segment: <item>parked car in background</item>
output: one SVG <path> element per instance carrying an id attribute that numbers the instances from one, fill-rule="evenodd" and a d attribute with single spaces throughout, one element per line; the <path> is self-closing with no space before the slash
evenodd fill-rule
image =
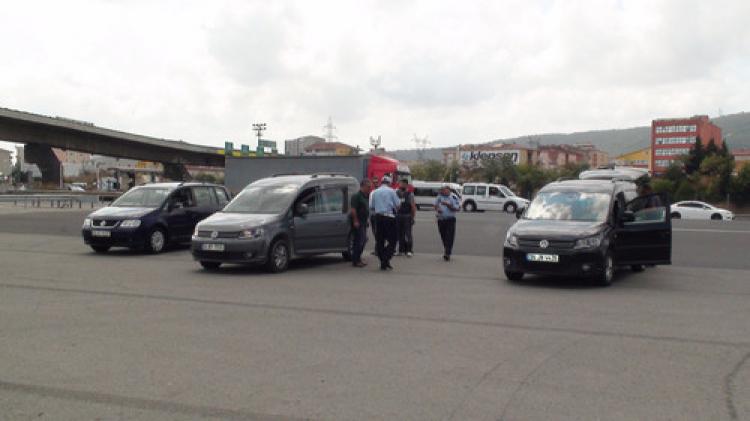
<path id="1" fill-rule="evenodd" d="M 313 174 L 307 175 L 276 176 L 255 181 L 242 190 L 224 209 L 201 222 L 196 226 L 192 239 L 191 251 L 194 258 L 207 270 L 217 270 L 222 263 L 263 264 L 273 273 L 285 271 L 292 259 L 329 253 L 342 253 L 344 259 L 350 259 L 352 238 L 348 216 L 351 196 L 359 191 L 359 183 L 354 177 L 332 174 Z"/>
<path id="2" fill-rule="evenodd" d="M 671 204 L 670 212 L 673 219 L 697 219 L 720 220 L 732 220 L 736 217 L 731 211 L 713 206 L 707 203 L 698 201 L 682 201 Z"/>
<path id="3" fill-rule="evenodd" d="M 604 180 L 569 180 L 549 184 L 542 188 L 517 222 L 507 231 L 503 254 L 503 264 L 506 277 L 512 281 L 519 281 L 526 273 L 557 276 L 578 276 L 592 279 L 604 286 L 611 284 L 617 266 L 629 266 L 635 271 L 643 271 L 645 265 L 671 264 L 672 230 L 666 195 L 654 194 L 637 196 L 635 184 L 631 182 Z"/>
<path id="4" fill-rule="evenodd" d="M 458 196 L 460 201 L 461 195 L 461 185 L 454 183 L 441 182 L 419 181 L 415 180 L 412 183 L 414 189 L 415 203 L 418 210 L 424 208 L 433 209 L 436 198 L 437 197 L 442 186 L 446 184 L 450 186 L 451 191 Z"/>
<path id="5" fill-rule="evenodd" d="M 519 197 L 506 186 L 498 184 L 476 183 L 467 183 L 463 185 L 461 193 L 463 210 L 469 212 L 491 210 L 497 210 L 514 213 L 518 210 L 524 209 L 529 204 L 529 200 Z"/>
<path id="6" fill-rule="evenodd" d="M 155 183 L 132 188 L 117 199 L 109 206 L 94 211 L 85 218 L 82 229 L 83 241 L 98 253 L 104 253 L 112 247 L 127 247 L 133 249 L 142 249 L 152 253 L 160 253 L 168 243 L 188 242 L 197 223 L 225 206 L 231 198 L 223 186 L 201 183 Z"/>

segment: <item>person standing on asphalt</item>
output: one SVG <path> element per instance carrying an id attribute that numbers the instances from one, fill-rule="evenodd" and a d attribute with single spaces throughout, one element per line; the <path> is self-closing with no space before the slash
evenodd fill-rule
<path id="1" fill-rule="evenodd" d="M 372 195 L 369 196 L 370 214 L 370 224 L 373 236 L 373 237 L 377 238 L 376 231 L 377 230 L 376 217 L 372 203 Z M 380 184 L 378 178 L 374 176 L 371 183 L 371 191 L 372 191 L 378 188 Z M 377 252 L 373 250 L 372 255 L 377 256 Z"/>
<path id="2" fill-rule="evenodd" d="M 448 185 L 443 185 L 435 202 L 435 208 L 436 212 L 438 229 L 441 237 L 444 248 L 443 259 L 449 262 L 455 237 L 456 223 L 456 213 L 460 208 L 460 203 L 458 197 L 452 193 Z"/>
<path id="3" fill-rule="evenodd" d="M 396 213 L 400 205 L 400 200 L 395 190 L 390 187 L 391 179 L 387 176 L 383 176 L 380 187 L 371 193 L 370 198 L 371 209 L 375 216 L 376 230 L 375 228 L 376 244 L 376 253 L 380 261 L 380 270 L 390 270 L 394 268 L 389 264 L 394 252 L 397 238 Z"/>
<path id="4" fill-rule="evenodd" d="M 350 205 L 351 227 L 353 235 L 352 264 L 356 267 L 365 267 L 367 263 L 363 261 L 361 257 L 367 241 L 367 229 L 369 218 L 369 197 L 372 186 L 370 180 L 365 179 L 360 182 L 360 190 L 352 196 Z"/>
<path id="5" fill-rule="evenodd" d="M 402 179 L 397 193 L 401 202 L 397 215 L 398 249 L 397 255 L 405 255 L 408 257 L 413 257 L 413 244 L 412 227 L 415 222 L 416 206 L 413 193 L 408 191 L 408 187 L 409 183 L 407 179 Z"/>

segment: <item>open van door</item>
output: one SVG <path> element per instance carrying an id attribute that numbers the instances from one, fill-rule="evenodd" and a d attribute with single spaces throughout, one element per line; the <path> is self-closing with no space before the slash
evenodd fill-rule
<path id="1" fill-rule="evenodd" d="M 638 197 L 627 203 L 617 223 L 615 245 L 616 264 L 620 265 L 657 264 L 671 264 L 672 229 L 669 208 L 669 202 L 665 194 L 651 194 Z"/>

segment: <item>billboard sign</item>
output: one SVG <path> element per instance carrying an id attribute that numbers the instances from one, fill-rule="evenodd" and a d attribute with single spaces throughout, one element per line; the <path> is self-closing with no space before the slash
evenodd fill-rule
<path id="1" fill-rule="evenodd" d="M 460 151 L 460 160 L 464 162 L 478 162 L 482 160 L 489 159 L 489 160 L 500 159 L 507 156 L 511 159 L 514 164 L 519 164 L 520 158 L 520 150 L 489 150 L 485 151 L 479 150 L 475 150 L 471 151 Z"/>

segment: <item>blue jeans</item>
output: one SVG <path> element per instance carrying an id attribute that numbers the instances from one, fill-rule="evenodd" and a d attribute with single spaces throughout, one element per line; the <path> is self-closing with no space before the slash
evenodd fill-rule
<path id="1" fill-rule="evenodd" d="M 352 263 L 356 264 L 361 262 L 361 257 L 368 239 L 367 238 L 367 226 L 366 222 L 361 222 L 359 228 L 352 227 L 353 237 L 352 259 Z"/>

